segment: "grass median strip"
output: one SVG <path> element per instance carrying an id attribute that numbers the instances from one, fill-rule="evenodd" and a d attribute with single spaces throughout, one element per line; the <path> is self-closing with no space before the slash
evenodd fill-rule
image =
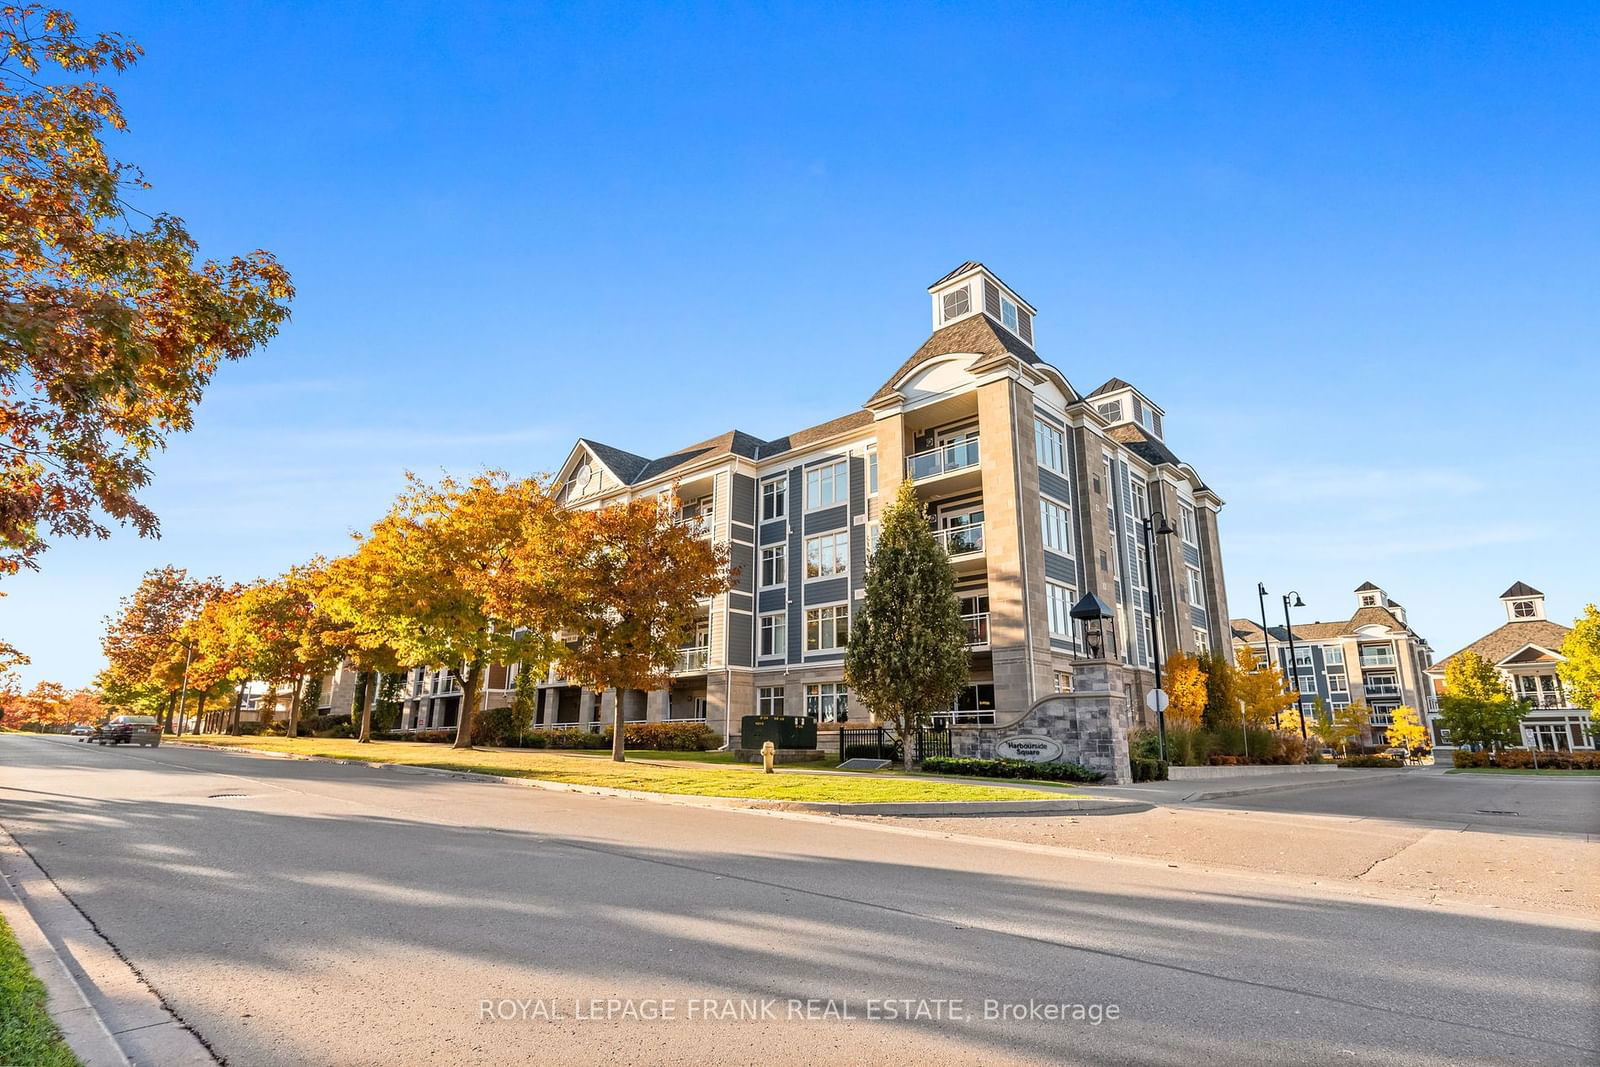
<path id="1" fill-rule="evenodd" d="M 928 802 L 974 802 L 1055 800 L 1070 799 L 1066 794 L 1018 788 L 960 784 L 901 777 L 880 779 L 852 776 L 785 773 L 770 775 L 741 770 L 706 767 L 668 767 L 637 763 L 620 763 L 542 750 L 454 750 L 438 744 L 389 741 L 360 744 L 352 740 L 204 736 L 185 738 L 181 743 L 223 748 L 253 749 L 297 755 L 485 773 L 578 785 L 675 795 L 848 804 Z"/>
<path id="2" fill-rule="evenodd" d="M 76 1067 L 79 1062 L 68 1047 L 46 1011 L 46 990 L 33 973 L 19 945 L 4 920 L 0 918 L 0 1064 L 23 1064 L 38 1067 Z"/>
<path id="3" fill-rule="evenodd" d="M 1477 767 L 1473 768 L 1455 768 L 1447 770 L 1446 774 L 1530 775 L 1546 776 L 1588 777 L 1600 777 L 1600 770 L 1580 769 Z"/>

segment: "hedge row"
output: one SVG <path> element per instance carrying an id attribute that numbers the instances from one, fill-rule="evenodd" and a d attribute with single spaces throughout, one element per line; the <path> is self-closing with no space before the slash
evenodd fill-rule
<path id="1" fill-rule="evenodd" d="M 629 749 L 663 751 L 708 751 L 722 746 L 723 737 L 699 723 L 628 723 L 625 728 L 625 743 Z M 612 732 L 609 726 L 597 733 L 585 728 L 531 729 L 525 735 L 504 737 L 493 736 L 494 731 L 473 730 L 475 743 L 534 749 L 583 750 L 610 750 L 612 743 Z M 378 739 L 442 743 L 452 743 L 456 737 L 453 729 L 376 733 Z"/>
<path id="2" fill-rule="evenodd" d="M 1168 780 L 1169 763 L 1158 759 L 1134 757 L 1132 761 L 1132 775 L 1135 782 Z"/>
<path id="3" fill-rule="evenodd" d="M 1104 778 L 1103 774 L 1070 762 L 1040 763 L 1018 760 L 931 757 L 922 761 L 921 767 L 924 772 L 999 778 L 1018 778 L 1085 783 L 1098 782 Z"/>
<path id="4" fill-rule="evenodd" d="M 1531 769 L 1535 767 L 1535 756 L 1539 769 L 1600 769 L 1600 751 L 1535 751 L 1526 749 L 1503 750 L 1495 753 L 1457 749 L 1453 754 L 1454 767 L 1498 767 L 1512 769 Z"/>
<path id="5" fill-rule="evenodd" d="M 1395 768 L 1405 766 L 1400 760 L 1392 756 L 1380 754 L 1368 754 L 1347 757 L 1338 761 L 1338 766 L 1342 768 Z"/>

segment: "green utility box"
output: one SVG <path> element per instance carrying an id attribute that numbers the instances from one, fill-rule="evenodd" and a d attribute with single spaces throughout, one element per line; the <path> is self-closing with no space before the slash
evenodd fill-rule
<path id="1" fill-rule="evenodd" d="M 740 746 L 745 749 L 758 749 L 766 741 L 771 740 L 777 749 L 815 749 L 817 745 L 817 721 L 812 717 L 803 717 L 748 715 L 741 718 Z"/>

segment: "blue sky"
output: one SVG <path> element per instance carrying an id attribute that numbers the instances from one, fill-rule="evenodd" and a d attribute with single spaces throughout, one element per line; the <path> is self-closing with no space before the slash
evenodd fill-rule
<path id="1" fill-rule="evenodd" d="M 1227 500 L 1222 529 L 1233 615 L 1255 613 L 1255 582 L 1305 596 L 1304 619 L 1347 617 L 1361 581 L 1385 586 L 1443 655 L 1501 621 L 1498 593 L 1519 578 L 1546 591 L 1557 619 L 1600 597 L 1593 419 L 1600 386 L 1600 67 L 1593 5 L 640 5 L 167 3 L 76 6 L 85 29 L 128 32 L 148 57 L 116 83 L 133 128 L 113 146 L 155 184 L 146 204 L 182 215 L 211 255 L 268 247 L 292 270 L 299 290 L 292 323 L 265 352 L 221 371 L 189 434 L 159 457 L 149 500 L 163 518 L 163 539 L 59 544 L 38 573 L 6 581 L 0 631 L 35 657 L 25 676 L 85 683 L 97 668 L 100 620 L 146 568 L 169 562 L 243 581 L 344 546 L 382 511 L 408 468 L 551 470 L 579 433 L 650 455 L 736 427 L 770 437 L 855 409 L 928 333 L 926 285 L 964 259 L 982 259 L 1037 306 L 1039 350 L 1084 391 L 1117 374 L 1168 410 L 1168 440 Z"/>

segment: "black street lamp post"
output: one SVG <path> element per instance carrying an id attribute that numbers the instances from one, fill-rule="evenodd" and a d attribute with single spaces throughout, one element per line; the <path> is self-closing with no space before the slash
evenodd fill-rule
<path id="1" fill-rule="evenodd" d="M 1292 607 L 1305 607 L 1304 602 L 1295 590 L 1282 596 L 1284 611 L 1286 633 L 1290 652 L 1289 668 L 1293 673 L 1293 686 L 1297 695 L 1297 709 L 1299 713 L 1303 742 L 1309 739 L 1306 725 L 1304 708 L 1299 696 L 1299 677 L 1293 633 L 1289 613 L 1291 605 L 1290 596 L 1294 598 Z"/>
<path id="2" fill-rule="evenodd" d="M 1145 555 L 1144 564 L 1149 622 L 1152 644 L 1155 688 L 1158 692 L 1162 689 L 1161 660 L 1158 619 L 1159 613 L 1159 602 L 1154 582 L 1152 532 L 1157 536 L 1169 536 L 1177 532 L 1162 513 L 1154 512 L 1149 516 L 1143 519 L 1141 525 Z M 1166 747 L 1164 707 L 1160 706 L 1161 698 L 1157 698 L 1157 718 L 1160 758 L 1164 763 L 1167 758 Z M 1159 526 L 1152 526 L 1156 517 L 1160 518 Z"/>

